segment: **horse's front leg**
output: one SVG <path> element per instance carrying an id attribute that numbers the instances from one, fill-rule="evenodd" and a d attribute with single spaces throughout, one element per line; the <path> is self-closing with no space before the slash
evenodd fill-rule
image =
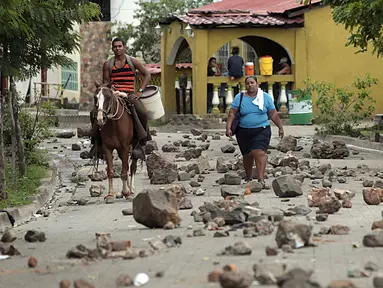
<path id="1" fill-rule="evenodd" d="M 104 152 L 105 157 L 107 164 L 107 173 L 109 189 L 108 190 L 108 194 L 104 199 L 107 205 L 108 204 L 114 203 L 115 197 L 115 195 L 113 187 L 113 177 L 114 173 L 113 166 L 113 156 L 112 152 L 105 148 L 103 152 Z"/>
<path id="2" fill-rule="evenodd" d="M 128 198 L 132 193 L 130 187 L 128 175 L 129 169 L 129 147 L 128 147 L 123 151 L 119 152 L 119 155 L 122 162 L 121 178 L 122 182 L 122 190 L 121 194 L 126 198 Z"/>

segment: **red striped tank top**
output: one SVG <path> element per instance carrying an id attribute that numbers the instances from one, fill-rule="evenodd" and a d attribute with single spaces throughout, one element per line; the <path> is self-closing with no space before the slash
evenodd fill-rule
<path id="1" fill-rule="evenodd" d="M 129 92 L 127 93 L 135 92 L 135 87 L 134 83 L 135 81 L 135 77 L 134 73 L 128 63 L 126 62 L 124 66 L 121 68 L 117 68 L 114 63 L 111 74 L 110 78 L 111 82 L 115 82 L 115 89 L 122 92 Z"/>

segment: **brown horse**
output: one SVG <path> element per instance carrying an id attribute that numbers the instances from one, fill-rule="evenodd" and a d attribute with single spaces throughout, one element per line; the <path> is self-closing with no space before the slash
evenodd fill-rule
<path id="1" fill-rule="evenodd" d="M 123 197 L 127 198 L 133 194 L 134 186 L 134 177 L 137 167 L 137 159 L 132 159 L 131 167 L 131 175 L 130 184 L 128 179 L 130 148 L 133 140 L 134 132 L 133 120 L 127 109 L 126 100 L 117 94 L 111 87 L 111 83 L 107 85 L 100 85 L 96 84 L 97 89 L 95 93 L 95 106 L 97 110 L 97 122 L 102 145 L 102 149 L 107 163 L 107 172 L 109 188 L 108 195 L 104 198 L 106 203 L 113 203 L 115 199 L 115 194 L 113 188 L 113 176 L 114 172 L 113 165 L 113 151 L 116 149 L 122 162 L 121 180 L 123 185 L 121 193 L 117 193 L 117 198 Z"/>

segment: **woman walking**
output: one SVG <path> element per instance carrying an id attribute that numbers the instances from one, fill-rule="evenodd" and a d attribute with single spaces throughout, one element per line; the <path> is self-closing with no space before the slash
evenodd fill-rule
<path id="1" fill-rule="evenodd" d="M 255 161 L 259 181 L 265 189 L 264 175 L 266 166 L 266 152 L 270 143 L 271 131 L 269 119 L 271 119 L 279 129 L 279 136 L 283 139 L 284 133 L 282 123 L 276 110 L 271 96 L 264 92 L 259 88 L 256 76 L 249 76 L 245 78 L 246 92 L 237 94 L 232 102 L 228 117 L 226 128 L 226 136 L 231 137 L 236 134 L 237 141 L 241 152 L 243 156 L 243 162 L 246 175 L 246 181 L 252 181 L 252 168 Z M 239 123 L 235 130 L 232 125 L 236 118 L 239 111 Z"/>

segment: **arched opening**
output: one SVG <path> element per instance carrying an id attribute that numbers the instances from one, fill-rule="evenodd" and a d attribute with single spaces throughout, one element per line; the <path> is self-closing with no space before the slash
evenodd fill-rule
<path id="1" fill-rule="evenodd" d="M 258 76 L 260 72 L 259 69 L 259 63 L 258 58 L 267 55 L 272 56 L 274 60 L 273 63 L 273 74 L 280 70 L 280 66 L 279 61 L 283 58 L 287 58 L 290 65 L 293 63 L 292 58 L 290 54 L 283 46 L 278 43 L 274 41 L 264 37 L 254 36 L 247 36 L 239 38 L 239 39 L 246 43 L 251 47 L 252 47 L 255 52 L 258 56 L 254 61 L 249 61 L 255 63 L 255 71 Z"/>
<path id="2" fill-rule="evenodd" d="M 178 63 L 191 63 L 192 59 L 192 52 L 189 44 L 187 41 L 184 37 L 179 37 L 175 42 L 169 55 L 166 62 L 167 65 L 172 65 Z"/>
<path id="3" fill-rule="evenodd" d="M 193 114 L 193 105 L 192 76 L 192 51 L 190 46 L 187 40 L 183 37 L 179 37 L 175 42 L 169 55 L 166 61 L 166 65 L 173 65 L 176 71 L 175 87 L 176 109 L 177 114 Z"/>
<path id="4" fill-rule="evenodd" d="M 235 46 L 239 48 L 239 56 L 243 58 L 244 62 L 254 62 L 254 75 L 261 75 L 260 70 L 260 64 L 259 59 L 263 56 L 271 56 L 273 59 L 273 75 L 277 75 L 279 71 L 281 71 L 284 66 L 280 63 L 280 59 L 287 58 L 287 63 L 290 67 L 290 71 L 289 74 L 292 74 L 291 68 L 294 63 L 291 55 L 288 50 L 278 43 L 268 38 L 259 36 L 245 36 L 231 40 L 218 49 L 212 56 L 216 57 L 218 66 L 221 73 L 220 76 L 229 76 L 227 63 L 232 54 L 232 48 Z M 260 88 L 265 91 L 274 95 L 274 102 L 278 110 L 280 104 L 279 101 L 279 96 L 283 90 L 280 82 L 274 82 L 272 78 L 267 78 L 271 81 L 260 83 Z M 219 91 L 219 99 L 220 101 L 219 108 L 222 112 L 226 110 L 225 100 L 228 89 L 227 83 L 222 83 L 218 89 Z M 235 95 L 239 92 L 240 86 L 236 85 L 232 86 L 234 95 Z M 292 83 L 288 83 L 285 87 L 287 91 L 291 90 Z M 208 88 L 208 94 L 212 92 Z"/>

